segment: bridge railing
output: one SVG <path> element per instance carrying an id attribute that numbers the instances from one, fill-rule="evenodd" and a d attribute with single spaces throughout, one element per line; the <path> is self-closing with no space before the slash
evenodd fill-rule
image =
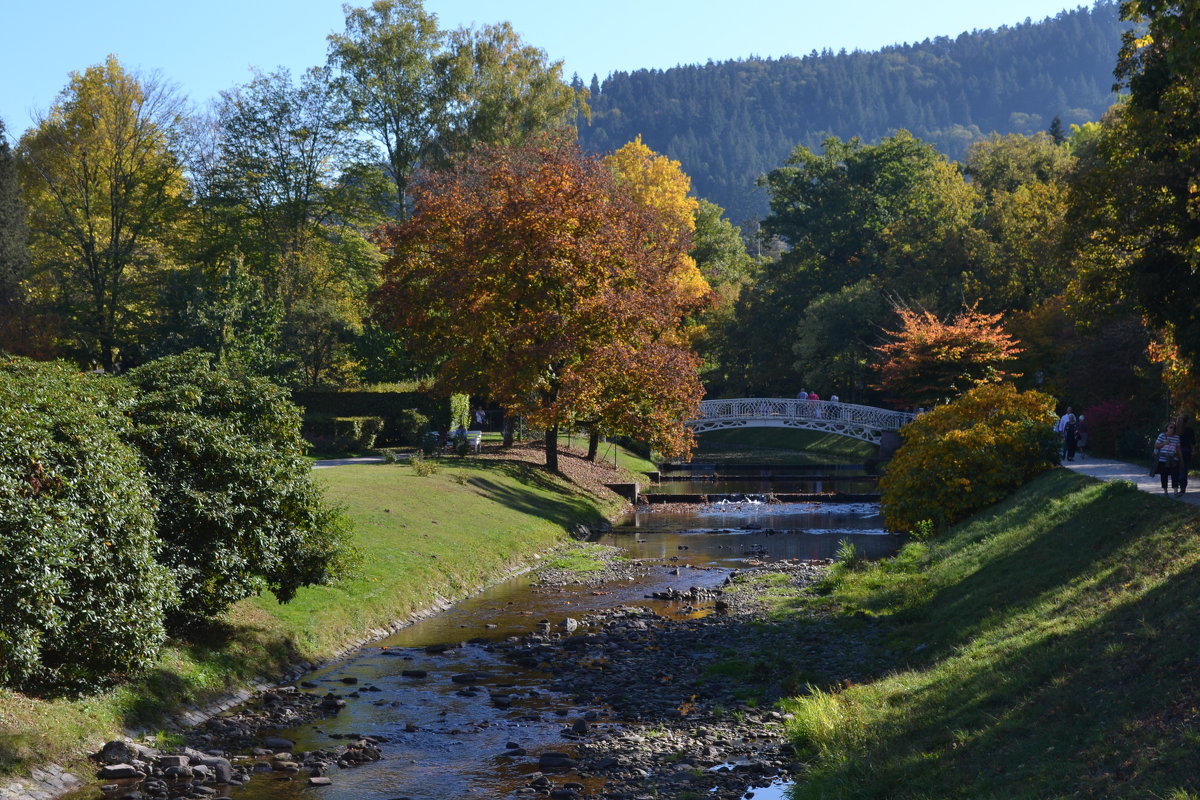
<path id="1" fill-rule="evenodd" d="M 876 430 L 896 430 L 916 418 L 917 414 L 862 405 L 839 402 L 804 400 L 793 398 L 740 398 L 701 401 L 700 414 L 693 422 L 717 419 L 748 419 L 769 421 L 782 419 L 838 422 L 852 426 Z"/>

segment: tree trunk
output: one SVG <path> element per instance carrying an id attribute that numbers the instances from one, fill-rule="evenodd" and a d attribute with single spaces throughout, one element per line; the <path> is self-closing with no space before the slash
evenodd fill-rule
<path id="1" fill-rule="evenodd" d="M 597 431 L 593 429 L 590 431 L 589 436 L 588 449 L 586 459 L 591 462 L 595 462 L 597 457 L 599 441 L 600 437 Z"/>
<path id="2" fill-rule="evenodd" d="M 557 445 L 559 426 L 549 426 L 545 432 L 546 464 L 548 470 L 554 472 L 558 472 L 558 450 Z"/>
<path id="3" fill-rule="evenodd" d="M 508 448 L 513 446 L 514 434 L 514 421 L 512 415 L 506 411 L 503 418 L 502 427 L 502 443 L 503 447 Z"/>

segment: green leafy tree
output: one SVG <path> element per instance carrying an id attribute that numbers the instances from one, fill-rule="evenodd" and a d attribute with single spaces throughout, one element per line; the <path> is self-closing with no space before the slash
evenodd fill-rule
<path id="1" fill-rule="evenodd" d="M 353 371 L 352 340 L 361 330 L 366 295 L 377 284 L 380 256 L 364 235 L 383 218 L 381 174 L 367 164 L 370 150 L 349 130 L 348 112 L 333 89 L 328 70 L 309 70 L 297 84 L 284 70 L 258 75 L 246 85 L 223 95 L 217 114 L 215 156 L 205 183 L 211 193 L 201 201 L 224 216 L 236 233 L 226 245 L 228 258 L 243 257 L 250 275 L 262 285 L 265 302 L 280 309 L 278 341 L 297 367 L 299 380 L 309 386 L 344 380 Z M 210 283 L 217 283 L 223 276 L 210 268 Z"/>
<path id="2" fill-rule="evenodd" d="M 0 350 L 31 356 L 46 355 L 52 336 L 50 320 L 43 316 L 36 320 L 26 283 L 31 277 L 32 267 L 28 245 L 29 234 L 26 218 L 26 210 L 21 197 L 15 157 L 7 139 L 4 124 L 0 119 Z"/>
<path id="3" fill-rule="evenodd" d="M 446 129 L 437 142 L 437 155 L 442 161 L 479 145 L 518 145 L 534 136 L 566 126 L 580 116 L 587 117 L 586 90 L 574 88 L 563 80 L 561 61 L 550 61 L 545 51 L 525 43 L 507 21 L 473 30 L 458 30 L 452 36 L 453 47 L 469 68 L 459 92 L 460 99 Z"/>
<path id="4" fill-rule="evenodd" d="M 882 292 L 868 279 L 831 293 L 819 295 L 806 308 L 795 330 L 792 348 L 796 359 L 795 369 L 797 374 L 803 376 L 802 385 L 821 390 L 822 395 L 838 394 L 843 401 L 862 402 L 868 400 L 867 389 L 874 377 L 874 348 L 880 341 L 884 325 L 895 319 L 892 307 Z"/>
<path id="5" fill-rule="evenodd" d="M 436 16 L 425 11 L 420 0 L 376 0 L 363 9 L 346 6 L 345 32 L 329 36 L 329 64 L 340 73 L 339 86 L 361 128 L 383 148 L 394 187 L 394 216 L 404 217 L 411 173 L 423 162 L 445 163 L 448 158 L 477 144 L 511 145 L 574 121 L 584 97 L 562 82 L 561 62 L 549 62 L 544 52 L 524 44 L 507 23 L 485 27 L 480 31 L 461 30 L 452 33 L 438 29 Z"/>
<path id="6" fill-rule="evenodd" d="M 128 410 L 134 429 L 127 435 L 141 452 L 152 493 L 160 502 L 156 525 L 162 549 L 158 558 L 174 573 L 181 601 L 170 612 L 175 624 L 203 620 L 223 613 L 236 601 L 269 589 L 282 603 L 291 599 L 299 587 L 330 583 L 351 564 L 348 527 L 340 513 L 325 504 L 303 456 L 299 409 L 289 401 L 287 392 L 264 379 L 240 374 L 214 362 L 211 354 L 193 351 L 151 362 L 128 373 L 127 379 L 139 392 Z"/>
<path id="7" fill-rule="evenodd" d="M 124 412 L 132 393 L 120 381 L 82 374 L 65 364 L 0 358 L 0 609 L 0 685 L 40 693 L 83 692 L 150 668 L 165 637 L 164 612 L 174 601 L 174 586 L 168 571 L 156 562 L 155 512 L 159 505 L 136 452 L 125 440 L 131 426 Z"/>
<path id="8" fill-rule="evenodd" d="M 10 309 L 20 301 L 23 294 L 22 281 L 28 277 L 30 266 L 28 247 L 28 230 L 25 217 L 25 209 L 20 196 L 15 159 L 7 138 L 4 123 L 0 119 L 0 309 Z"/>
<path id="9" fill-rule="evenodd" d="M 988 310 L 1029 310 L 1050 298 L 1066 292 L 1076 270 L 1065 247 L 1071 181 L 1078 161 L 1066 145 L 1058 145 L 1046 132 L 1028 136 L 1016 134 L 991 136 L 970 146 L 965 170 L 980 194 L 980 226 L 987 238 L 976 269 L 965 279 L 965 295 L 982 297 Z"/>
<path id="10" fill-rule="evenodd" d="M 1142 311 L 1153 327 L 1167 329 L 1184 357 L 1193 362 L 1200 357 L 1200 319 L 1195 300 L 1200 287 L 1200 217 L 1196 213 L 1196 188 L 1200 167 L 1200 36 L 1194 24 L 1195 9 L 1190 3 L 1139 0 L 1121 4 L 1124 18 L 1144 26 L 1126 33 L 1117 66 L 1116 76 L 1129 93 L 1128 101 L 1118 106 L 1107 119 L 1086 175 L 1080 182 L 1077 194 L 1085 262 L 1095 278 L 1090 285 L 1111 284 Z"/>
<path id="11" fill-rule="evenodd" d="M 163 84 L 128 73 L 112 55 L 102 64 L 74 74 L 48 113 L 20 141 L 20 164 L 24 194 L 30 210 L 34 259 L 43 292 L 58 297 L 80 355 L 112 370 L 123 347 L 131 343 L 148 310 L 146 306 L 156 275 L 168 259 L 163 242 L 184 206 L 186 188 L 177 148 L 181 140 L 184 112 L 181 100 Z"/>
<path id="12" fill-rule="evenodd" d="M 957 168 L 931 147 L 903 131 L 875 145 L 829 138 L 821 155 L 799 146 L 785 165 L 768 174 L 764 182 L 771 196 L 772 215 L 763 222 L 763 232 L 782 239 L 790 248 L 765 268 L 759 281 L 738 303 L 735 331 L 729 338 L 741 342 L 742 352 L 733 354 L 745 371 L 751 389 L 776 392 L 793 390 L 799 375 L 813 365 L 798 364 L 790 347 L 778 347 L 779 341 L 791 342 L 806 310 L 815 299 L 869 279 L 881 294 L 901 297 L 936 310 L 954 308 L 961 300 L 963 277 L 977 260 L 983 234 L 974 225 L 977 196 Z"/>
<path id="13" fill-rule="evenodd" d="M 449 124 L 458 88 L 466 79 L 470 68 L 461 55 L 447 47 L 448 34 L 438 28 L 436 16 L 425 11 L 420 0 L 377 0 L 364 9 L 345 6 L 345 33 L 329 35 L 329 62 L 340 74 L 339 86 L 360 125 L 386 151 L 389 176 L 395 184 L 395 209 L 402 216 L 410 177 L 431 143 Z"/>

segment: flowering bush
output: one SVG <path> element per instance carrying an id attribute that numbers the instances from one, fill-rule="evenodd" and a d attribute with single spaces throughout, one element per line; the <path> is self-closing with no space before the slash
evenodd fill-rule
<path id="1" fill-rule="evenodd" d="M 1009 384 L 995 384 L 978 387 L 949 404 L 935 408 L 904 428 L 904 443 L 890 462 L 880 483 L 886 527 L 892 530 L 913 531 L 923 520 L 933 520 L 939 527 L 959 521 L 974 512 L 1000 500 L 1038 474 L 1058 463 L 1060 439 L 1053 431 L 1055 418 L 1053 397 L 1037 392 L 1018 392 Z"/>
<path id="2" fill-rule="evenodd" d="M 1117 455 L 1118 443 L 1124 433 L 1136 427 L 1138 421 L 1134 419 L 1128 403 L 1118 400 L 1108 400 L 1087 408 L 1084 415 L 1088 426 L 1088 451 L 1093 454 L 1111 456 Z M 1145 448 L 1139 448 L 1138 456 L 1145 456 Z"/>

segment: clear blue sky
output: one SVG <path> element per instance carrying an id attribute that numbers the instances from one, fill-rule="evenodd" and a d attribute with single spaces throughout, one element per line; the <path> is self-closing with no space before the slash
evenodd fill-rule
<path id="1" fill-rule="evenodd" d="M 594 0 L 570 3 L 563 0 L 425 0 L 426 9 L 437 14 L 443 29 L 509 20 L 524 40 L 545 50 L 552 59 L 563 61 L 565 78 L 577 72 L 586 83 L 594 72 L 602 79 L 609 73 L 756 56 L 804 55 L 815 49 L 875 49 L 887 45 L 1041 19 L 1080 4 L 1054 0 L 952 0 L 831 2 L 827 0 Z M 281 65 L 298 72 L 324 62 L 327 35 L 344 27 L 340 0 L 4 0 L 0 36 L 0 115 L 14 137 L 31 125 L 31 111 L 46 111 L 73 71 L 101 62 L 109 52 L 116 54 L 125 66 L 142 72 L 158 71 L 199 106 L 248 77 L 251 66 L 269 70 Z"/>

